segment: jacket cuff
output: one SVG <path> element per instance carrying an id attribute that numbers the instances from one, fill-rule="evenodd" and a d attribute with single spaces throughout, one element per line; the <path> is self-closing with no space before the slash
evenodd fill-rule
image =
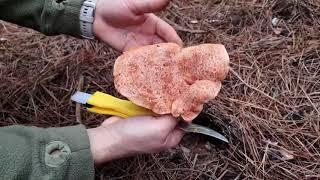
<path id="1" fill-rule="evenodd" d="M 47 136 L 46 141 L 49 142 L 46 146 L 45 155 L 45 164 L 53 170 L 53 172 L 59 169 L 65 168 L 66 173 L 65 176 L 68 179 L 94 179 L 94 164 L 90 148 L 89 138 L 87 134 L 86 128 L 82 125 L 75 126 L 58 128 L 51 128 L 47 129 Z"/>
<path id="2" fill-rule="evenodd" d="M 79 19 L 80 11 L 81 7 L 84 1 L 85 0 L 50 0 L 46 3 L 47 9 L 46 7 L 47 11 L 45 15 L 43 15 L 44 20 L 45 24 L 42 30 L 45 34 L 49 35 L 64 34 L 69 35 L 80 38 L 81 37 L 80 26 L 80 17 Z"/>

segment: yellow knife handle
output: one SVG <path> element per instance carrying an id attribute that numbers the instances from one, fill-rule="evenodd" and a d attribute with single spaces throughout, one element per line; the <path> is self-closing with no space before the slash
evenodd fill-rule
<path id="1" fill-rule="evenodd" d="M 123 114 L 119 112 L 109 109 L 102 108 L 96 107 L 90 107 L 92 108 L 87 108 L 87 110 L 94 113 L 108 115 L 117 116 L 123 118 L 128 118 L 129 116 L 125 114 Z"/>
<path id="2" fill-rule="evenodd" d="M 87 109 L 89 110 L 100 114 L 104 114 L 115 115 L 126 118 L 129 117 L 135 116 L 152 115 L 156 115 L 156 113 L 155 113 L 150 110 L 143 107 L 138 106 L 130 101 L 126 100 L 123 100 L 112 96 L 101 92 L 95 92 L 87 101 L 87 103 L 94 106 L 94 107 Z"/>

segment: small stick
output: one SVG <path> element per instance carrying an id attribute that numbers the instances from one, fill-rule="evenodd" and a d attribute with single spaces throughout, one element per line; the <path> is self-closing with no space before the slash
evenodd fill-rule
<path id="1" fill-rule="evenodd" d="M 76 106 L 76 113 L 75 111 L 76 115 L 76 121 L 81 124 L 84 124 L 82 123 L 81 114 L 81 107 L 79 103 L 77 103 Z M 77 91 L 80 91 L 82 89 L 83 85 L 84 77 L 81 75 L 80 75 L 77 87 Z"/>

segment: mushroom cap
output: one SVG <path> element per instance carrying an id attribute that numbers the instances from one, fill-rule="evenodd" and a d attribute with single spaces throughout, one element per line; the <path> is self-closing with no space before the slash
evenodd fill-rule
<path id="1" fill-rule="evenodd" d="M 229 70 L 229 57 L 224 46 L 219 44 L 204 44 L 183 48 L 176 44 L 172 43 L 161 43 L 152 45 L 144 46 L 127 51 L 117 58 L 114 67 L 114 81 L 117 91 L 134 103 L 138 105 L 149 109 L 158 114 L 172 114 L 175 116 L 181 116 L 186 120 L 190 121 L 196 117 L 202 110 L 203 104 L 216 97 L 221 87 L 221 82 L 226 76 Z"/>

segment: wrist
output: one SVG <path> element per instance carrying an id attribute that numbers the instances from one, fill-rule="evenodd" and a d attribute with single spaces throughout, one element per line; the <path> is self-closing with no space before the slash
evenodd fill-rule
<path id="1" fill-rule="evenodd" d="M 120 139 L 114 136 L 111 130 L 107 130 L 104 128 L 100 126 L 100 127 L 89 129 L 87 129 L 87 131 L 90 143 L 90 148 L 94 162 L 94 164 L 99 166 L 100 165 L 107 162 L 124 157 L 129 153 L 124 152 L 124 148 L 121 148 L 122 144 Z"/>

